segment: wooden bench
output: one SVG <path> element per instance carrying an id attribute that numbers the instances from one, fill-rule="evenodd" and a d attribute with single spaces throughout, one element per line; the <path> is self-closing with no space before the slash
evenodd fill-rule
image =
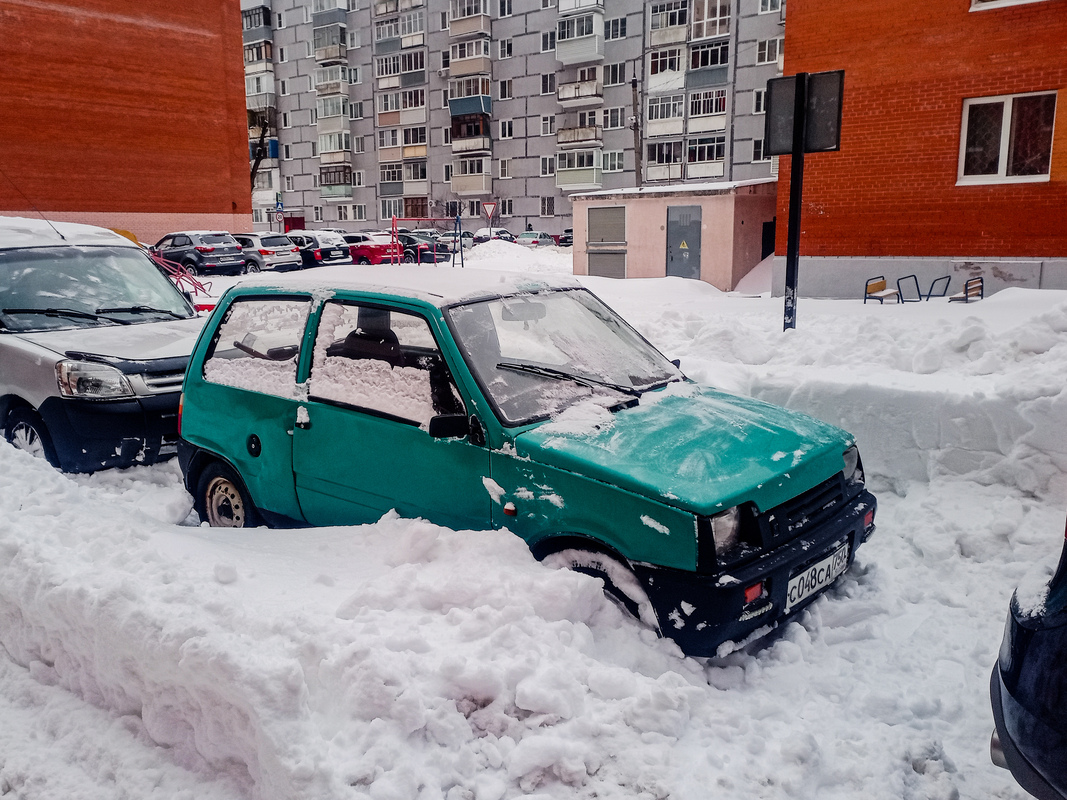
<path id="1" fill-rule="evenodd" d="M 949 301 L 968 302 L 972 300 L 979 300 L 984 298 L 984 281 L 983 277 L 977 277 L 966 280 L 964 290 L 949 297 Z"/>
<path id="2" fill-rule="evenodd" d="M 864 300 L 864 305 L 868 299 L 877 300 L 881 305 L 886 299 L 895 298 L 898 303 L 900 299 L 898 289 L 893 289 L 887 288 L 887 283 L 884 276 L 877 276 L 866 281 Z"/>

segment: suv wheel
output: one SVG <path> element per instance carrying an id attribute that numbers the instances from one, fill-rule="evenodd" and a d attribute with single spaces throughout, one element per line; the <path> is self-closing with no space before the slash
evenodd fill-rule
<path id="1" fill-rule="evenodd" d="M 244 274 L 250 274 L 259 273 L 261 270 L 259 264 L 253 260 L 249 260 L 244 262 Z"/>
<path id="2" fill-rule="evenodd" d="M 414 255 L 410 252 L 405 252 L 403 258 L 403 262 L 408 264 L 415 263 L 415 259 Z"/>
<path id="3" fill-rule="evenodd" d="M 27 408 L 15 408 L 8 415 L 4 433 L 5 439 L 18 449 L 25 451 L 36 457 L 45 459 L 53 466 L 58 467 L 58 461 L 52 441 L 43 420 L 37 413 Z"/>
<path id="4" fill-rule="evenodd" d="M 259 515 L 239 476 L 225 464 L 216 461 L 209 464 L 199 476 L 195 501 L 195 508 L 201 520 L 209 523 L 213 527 L 230 527 L 235 528 L 254 527 L 260 524 Z"/>
<path id="5" fill-rule="evenodd" d="M 656 614 L 644 588 L 632 570 L 618 559 L 599 551 L 574 548 L 561 550 L 548 555 L 542 560 L 545 565 L 556 568 L 565 568 L 599 578 L 603 581 L 605 594 L 628 614 L 660 635 L 662 634 Z"/>
<path id="6" fill-rule="evenodd" d="M 192 276 L 195 277 L 199 276 L 200 273 L 197 266 L 194 262 L 184 262 L 182 265 L 185 270 Z"/>

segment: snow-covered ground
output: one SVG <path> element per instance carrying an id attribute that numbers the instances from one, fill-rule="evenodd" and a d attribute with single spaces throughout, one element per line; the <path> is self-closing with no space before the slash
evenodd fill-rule
<path id="1" fill-rule="evenodd" d="M 1067 293 L 1008 290 L 974 304 L 927 303 L 875 306 L 857 300 L 799 301 L 797 330 L 782 333 L 782 300 L 763 295 L 770 278 L 765 267 L 733 295 L 685 280 L 584 281 L 697 380 L 807 411 L 855 432 L 880 509 L 877 532 L 836 587 L 775 637 L 711 662 L 683 658 L 670 641 L 655 639 L 604 599 L 595 579 L 539 566 L 520 540 L 505 533 L 461 532 L 390 517 L 367 527 L 226 532 L 197 526 L 175 464 L 66 477 L 12 448 L 0 446 L 0 795 L 21 800 L 93 798 L 472 800 L 579 798 L 939 800 L 1027 797 L 987 756 L 991 719 L 987 687 L 1012 587 L 1043 575 L 1060 551 L 1067 499 Z M 492 242 L 467 253 L 467 265 L 568 273 L 570 252 Z"/>

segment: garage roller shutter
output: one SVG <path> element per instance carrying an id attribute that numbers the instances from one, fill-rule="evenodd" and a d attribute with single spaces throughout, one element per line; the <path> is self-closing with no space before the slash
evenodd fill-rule
<path id="1" fill-rule="evenodd" d="M 626 253 L 619 252 L 617 253 L 588 253 L 588 274 L 594 276 L 616 278 L 625 278 Z"/>
<path id="2" fill-rule="evenodd" d="M 625 207 L 607 207 L 605 208 L 588 208 L 588 214 L 587 243 L 626 243 Z"/>

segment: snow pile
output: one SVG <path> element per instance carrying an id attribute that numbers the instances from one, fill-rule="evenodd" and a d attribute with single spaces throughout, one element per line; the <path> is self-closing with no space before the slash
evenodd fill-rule
<path id="1" fill-rule="evenodd" d="M 570 248 L 563 248 L 552 246 L 527 246 L 500 240 L 491 240 L 475 246 L 464 253 L 464 265 L 471 268 L 488 269 L 513 270 L 534 273 L 561 274 L 571 274 L 572 253 Z M 455 263 L 459 265 L 459 258 L 454 258 Z"/>

